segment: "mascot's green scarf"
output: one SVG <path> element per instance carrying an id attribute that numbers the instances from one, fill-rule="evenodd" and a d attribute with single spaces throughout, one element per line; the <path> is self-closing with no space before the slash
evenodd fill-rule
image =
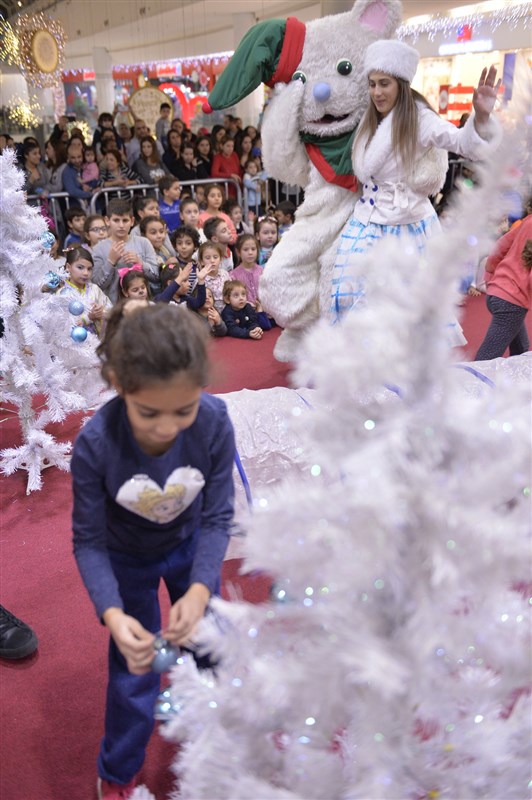
<path id="1" fill-rule="evenodd" d="M 228 108 L 247 96 L 263 82 L 272 87 L 277 83 L 289 83 L 301 60 L 306 32 L 305 24 L 293 17 L 285 19 L 266 20 L 256 25 L 246 33 L 231 60 L 219 78 L 203 107 L 205 114 L 215 109 Z M 358 184 L 352 172 L 351 151 L 354 135 L 352 131 L 341 135 L 324 137 L 306 134 L 299 134 L 310 159 L 325 180 L 355 192 Z"/>
<path id="2" fill-rule="evenodd" d="M 353 192 L 357 192 L 357 180 L 353 173 L 351 155 L 352 147 L 356 129 L 336 136 L 328 136 L 322 137 L 318 135 L 300 133 L 300 139 L 304 144 L 309 158 L 327 182 L 340 186 Z"/>

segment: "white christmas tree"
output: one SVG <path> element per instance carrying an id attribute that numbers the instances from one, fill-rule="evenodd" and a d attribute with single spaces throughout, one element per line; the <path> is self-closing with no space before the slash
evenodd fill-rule
<path id="1" fill-rule="evenodd" d="M 312 409 L 302 415 L 299 404 L 292 428 L 302 444 L 298 462 L 311 464 L 255 498 L 255 511 L 245 544 L 246 570 L 263 569 L 275 579 L 271 602 L 257 606 L 217 600 L 200 633 L 203 645 L 220 660 L 214 672 L 200 675 L 187 655 L 172 670 L 171 686 L 161 698 L 157 716 L 167 719 L 161 733 L 181 745 L 174 766 L 179 785 L 172 797 L 192 800 L 337 800 L 521 799 L 527 796 L 531 739 L 530 670 L 530 604 L 525 591 L 530 575 L 530 359 L 524 356 L 497 370 L 494 382 L 485 378 L 487 371 L 473 366 L 476 390 L 464 391 L 463 371 L 455 368 L 442 331 L 454 310 L 455 290 L 470 251 L 485 239 L 502 212 L 501 188 L 522 177 L 527 129 L 519 129 L 497 156 L 498 172 L 484 173 L 481 190 L 465 189 L 456 212 L 456 226 L 431 244 L 424 258 L 385 241 L 366 258 L 368 305 L 335 328 L 318 327 L 306 339 L 295 382 L 313 388 Z"/>
<path id="2" fill-rule="evenodd" d="M 41 292 L 41 287 L 47 285 L 54 276 L 67 274 L 50 256 L 47 224 L 39 210 L 28 205 L 23 191 L 23 173 L 16 166 L 13 152 L 5 149 L 0 158 L 0 239 L 2 243 L 2 266 L 0 274 L 0 314 L 4 327 L 1 350 L 2 402 L 7 404 L 4 413 L 17 413 L 20 423 L 22 440 L 20 446 L 0 451 L 0 469 L 6 476 L 21 468 L 28 472 L 28 492 L 41 488 L 43 467 L 52 466 L 67 469 L 70 444 L 58 442 L 45 428 L 51 422 L 61 422 L 71 412 L 89 409 L 100 402 L 103 385 L 99 376 L 95 352 L 96 338 L 90 333 L 84 342 L 75 342 L 71 336 L 80 312 L 70 313 L 72 299 Z"/>

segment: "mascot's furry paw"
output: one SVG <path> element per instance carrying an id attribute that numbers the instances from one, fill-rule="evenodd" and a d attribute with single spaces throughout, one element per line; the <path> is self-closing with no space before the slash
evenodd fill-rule
<path id="1" fill-rule="evenodd" d="M 281 362 L 288 362 L 295 361 L 299 351 L 301 342 L 305 331 L 285 329 L 277 341 L 273 351 L 275 359 Z"/>

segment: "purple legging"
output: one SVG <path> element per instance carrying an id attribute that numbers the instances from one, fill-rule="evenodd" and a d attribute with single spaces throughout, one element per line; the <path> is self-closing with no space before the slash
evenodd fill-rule
<path id="1" fill-rule="evenodd" d="M 502 356 L 508 346 L 511 355 L 519 355 L 529 350 L 529 339 L 525 324 L 525 319 L 527 312 L 527 308 L 513 304 L 496 296 L 488 295 L 486 303 L 492 317 L 490 325 L 483 341 L 475 357 L 476 361 L 491 360 Z"/>

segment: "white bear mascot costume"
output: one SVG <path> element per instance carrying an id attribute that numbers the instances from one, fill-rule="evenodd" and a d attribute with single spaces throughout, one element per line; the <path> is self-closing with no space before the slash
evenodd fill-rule
<path id="1" fill-rule="evenodd" d="M 220 77 L 204 107 L 205 111 L 229 107 L 250 93 L 263 81 L 276 89 L 265 111 L 262 129 L 264 167 L 272 178 L 304 188 L 305 200 L 297 210 L 295 222 L 275 248 L 265 268 L 260 285 L 260 297 L 263 307 L 285 329 L 274 348 L 277 360 L 288 361 L 294 357 L 301 337 L 318 318 L 329 311 L 331 277 L 340 234 L 352 211 L 358 195 L 351 157 L 352 145 L 357 126 L 369 101 L 367 82 L 363 70 L 364 53 L 369 44 L 379 39 L 391 37 L 401 21 L 401 3 L 397 0 L 356 0 L 351 11 L 314 20 L 306 25 L 294 18 L 270 20 L 259 23 L 244 36 L 232 59 Z M 428 176 L 437 189 L 443 181 L 447 164 L 446 154 L 437 176 Z"/>

